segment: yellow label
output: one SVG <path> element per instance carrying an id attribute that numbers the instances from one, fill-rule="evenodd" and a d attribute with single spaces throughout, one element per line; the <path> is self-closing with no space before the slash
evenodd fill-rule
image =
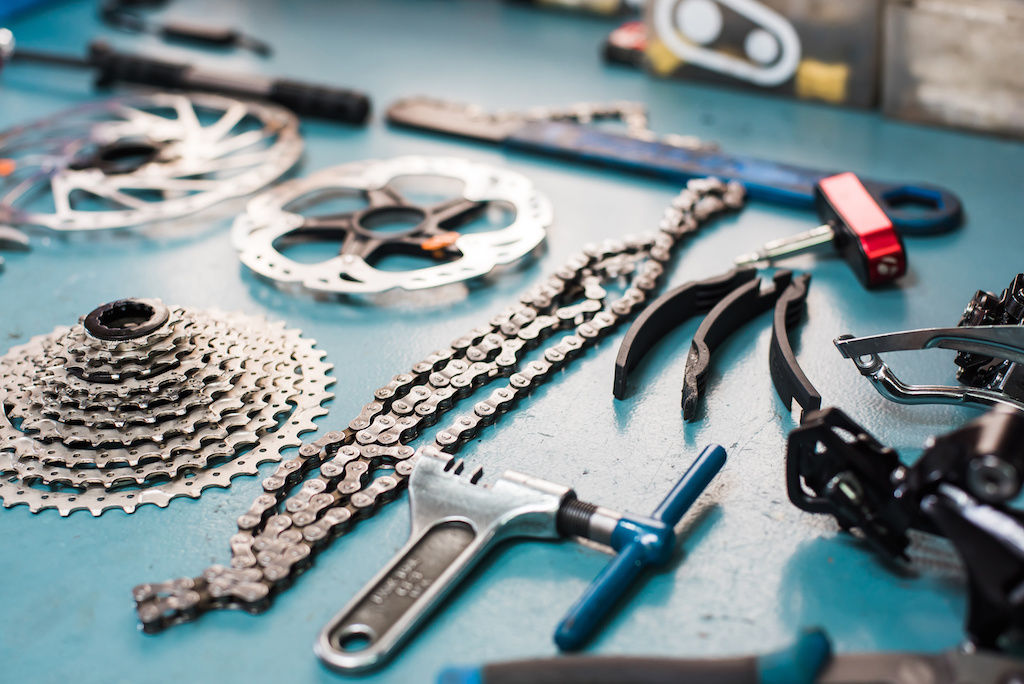
<path id="1" fill-rule="evenodd" d="M 669 75 L 677 69 L 683 62 L 667 48 L 663 42 L 657 39 L 652 37 L 648 41 L 645 51 L 645 55 L 649 66 L 652 71 L 658 75 L 663 76 Z"/>
<path id="2" fill-rule="evenodd" d="M 846 101 L 847 95 L 847 86 L 850 74 L 849 64 L 841 63 L 827 63 L 811 59 L 802 59 L 798 67 L 795 82 L 795 93 L 798 97 L 806 99 L 817 99 L 832 103 L 841 103 Z"/>

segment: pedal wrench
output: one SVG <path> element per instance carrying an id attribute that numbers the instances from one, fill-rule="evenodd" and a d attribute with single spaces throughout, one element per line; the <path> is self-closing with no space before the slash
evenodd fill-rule
<path id="1" fill-rule="evenodd" d="M 491 115 L 474 107 L 427 97 L 409 97 L 394 102 L 386 113 L 386 120 L 393 125 L 445 134 L 539 154 L 665 179 L 678 185 L 694 178 L 711 176 L 741 183 L 751 198 L 775 204 L 813 209 L 816 203 L 815 190 L 818 182 L 837 173 L 833 170 L 821 170 L 707 149 L 691 149 L 656 140 L 647 140 L 590 125 L 563 121 L 530 120 L 524 117 Z M 861 182 L 902 235 L 930 235 L 949 231 L 961 226 L 963 214 L 960 200 L 951 190 L 932 184 L 883 182 L 861 177 Z"/>

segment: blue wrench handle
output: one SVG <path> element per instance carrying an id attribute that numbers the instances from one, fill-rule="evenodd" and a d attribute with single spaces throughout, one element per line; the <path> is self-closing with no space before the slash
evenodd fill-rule
<path id="1" fill-rule="evenodd" d="M 710 176 L 742 182 L 751 198 L 777 204 L 810 208 L 815 206 L 815 186 L 818 181 L 835 173 L 750 157 L 730 155 L 719 151 L 685 149 L 659 142 L 642 140 L 591 126 L 565 122 L 534 121 L 526 123 L 505 139 L 505 144 L 510 147 L 664 178 L 680 184 L 692 178 Z M 919 184 L 895 184 L 862 179 L 865 186 L 886 212 L 899 232 L 906 235 L 924 235 L 945 232 L 958 227 L 962 221 L 961 203 L 954 193 L 938 186 Z"/>
<path id="2" fill-rule="evenodd" d="M 720 445 L 710 445 L 703 450 L 650 517 L 623 515 L 611 536 L 611 544 L 617 555 L 600 573 L 571 608 L 556 629 L 555 641 L 561 650 L 576 650 L 586 642 L 604 616 L 615 606 L 618 600 L 645 570 L 648 566 L 665 564 L 670 558 L 675 544 L 674 527 L 724 465 L 726 461 L 726 452 Z"/>

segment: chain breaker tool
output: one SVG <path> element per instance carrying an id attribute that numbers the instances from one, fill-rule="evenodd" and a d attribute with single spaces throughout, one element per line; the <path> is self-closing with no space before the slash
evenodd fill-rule
<path id="1" fill-rule="evenodd" d="M 611 548 L 617 555 L 571 608 L 556 630 L 555 641 L 562 650 L 578 650 L 648 565 L 665 565 L 675 545 L 674 527 L 726 462 L 725 449 L 713 444 L 703 450 L 650 517 L 625 514 L 576 499 L 573 489 L 513 471 L 506 471 L 494 485 L 479 484 L 483 471 L 479 468 L 463 476 L 464 463 L 429 446 L 419 450 L 409 485 L 412 531 L 409 540 L 394 558 L 324 627 L 315 645 L 316 654 L 328 665 L 345 673 L 373 669 L 392 657 L 418 626 L 425 622 L 446 597 L 495 546 L 514 538 L 581 538 Z"/>
<path id="2" fill-rule="evenodd" d="M 257 613 L 269 607 L 273 594 L 284 589 L 312 560 L 313 556 L 383 504 L 397 497 L 412 471 L 409 459 L 415 453 L 409 443 L 457 403 L 497 377 L 509 379 L 447 428 L 436 433 L 434 443 L 443 452 L 451 454 L 531 392 L 638 310 L 654 291 L 677 242 L 697 231 L 698 226 L 717 214 L 743 206 L 743 187 L 713 179 L 692 180 L 670 205 L 655 232 L 585 247 L 561 268 L 522 297 L 518 303 L 391 380 L 377 392 L 346 430 L 329 432 L 319 439 L 300 448 L 298 456 L 281 464 L 264 483 L 264 492 L 238 520 L 239 532 L 231 538 L 232 567 L 212 566 L 199 576 L 137 586 L 133 592 L 141 625 L 146 632 L 156 632 L 212 609 L 238 608 Z M 544 349 L 542 358 L 525 361 L 525 353 L 560 331 L 568 332 L 558 342 Z M 611 301 L 605 285 L 629 277 L 623 294 Z"/>

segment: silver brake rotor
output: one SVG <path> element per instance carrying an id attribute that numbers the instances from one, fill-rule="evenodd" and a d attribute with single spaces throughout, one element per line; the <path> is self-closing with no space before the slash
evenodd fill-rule
<path id="1" fill-rule="evenodd" d="M 71 328 L 62 327 L 12 349 L 0 359 L 0 497 L 5 507 L 26 504 L 32 512 L 55 507 L 63 516 L 84 508 L 96 516 L 113 507 L 130 513 L 145 502 L 165 507 L 176 496 L 196 497 L 209 486 L 227 487 L 234 476 L 256 474 L 259 464 L 280 460 L 282 450 L 300 445 L 300 435 L 315 429 L 313 419 L 327 412 L 321 405 L 331 397 L 329 369 L 315 343 L 281 324 L 242 314 L 167 307 L 157 300 L 133 299 L 104 304 Z"/>
<path id="2" fill-rule="evenodd" d="M 255 273 L 286 289 L 303 289 L 319 295 L 374 294 L 394 289 L 417 290 L 455 283 L 487 274 L 495 267 L 522 259 L 541 243 L 552 220 L 551 204 L 525 176 L 509 170 L 457 158 L 406 156 L 386 160 L 358 162 L 325 169 L 310 176 L 286 182 L 252 199 L 233 227 L 233 240 L 243 264 Z M 394 186 L 396 180 L 461 182 L 461 194 L 429 205 L 408 200 Z M 320 263 L 302 263 L 285 255 L 278 247 L 289 240 L 339 242 L 339 254 Z M 509 225 L 488 231 L 459 233 L 457 227 L 473 216 L 497 207 L 509 210 L 514 216 Z M 374 258 L 389 252 L 433 257 L 439 264 L 405 270 L 385 270 L 374 265 Z M 365 208 L 331 215 L 310 216 L 309 209 L 338 196 L 357 196 L 366 202 Z M 380 234 L 370 226 L 375 220 L 399 213 L 413 217 L 413 227 L 397 233 Z"/>
<path id="3" fill-rule="evenodd" d="M 125 228 L 183 217 L 229 199 L 254 193 L 277 179 L 295 164 L 303 152 L 296 116 L 282 107 L 210 94 L 154 93 L 115 98 L 64 111 L 54 116 L 0 133 L 0 223 L 46 227 L 58 231 L 82 231 Z"/>

